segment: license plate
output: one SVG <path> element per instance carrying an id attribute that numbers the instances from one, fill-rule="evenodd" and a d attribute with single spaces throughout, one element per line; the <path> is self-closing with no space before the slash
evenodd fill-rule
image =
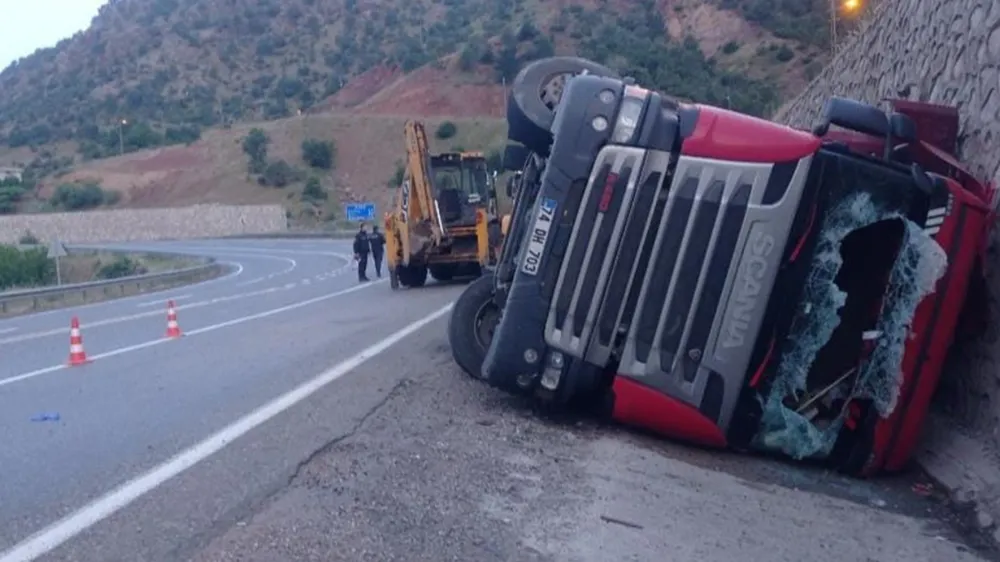
<path id="1" fill-rule="evenodd" d="M 550 229 L 555 217 L 556 201 L 552 199 L 543 198 L 539 210 L 538 215 L 528 235 L 529 240 L 521 270 L 527 275 L 537 275 L 545 248 Z"/>

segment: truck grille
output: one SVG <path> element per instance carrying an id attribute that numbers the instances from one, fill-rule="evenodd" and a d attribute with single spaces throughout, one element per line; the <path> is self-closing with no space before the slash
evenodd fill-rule
<path id="1" fill-rule="evenodd" d="M 595 319 L 601 303 L 600 295 L 604 293 L 615 256 L 613 249 L 619 246 L 637 191 L 653 193 L 651 189 L 637 190 L 637 185 L 646 188 L 651 180 L 659 184 L 665 174 L 670 157 L 668 153 L 659 153 L 662 166 L 657 179 L 652 177 L 652 165 L 643 166 L 645 158 L 654 159 L 643 150 L 629 147 L 611 146 L 603 149 L 597 156 L 591 175 L 582 195 L 580 209 L 576 215 L 554 290 L 546 327 L 546 337 L 549 345 L 575 356 L 582 356 L 595 327 Z"/>
<path id="2" fill-rule="evenodd" d="M 723 353 L 715 352 L 720 314 L 728 310 L 737 270 L 743 266 L 745 247 L 761 235 L 773 242 L 760 280 L 762 305 L 748 314 L 762 315 L 798 202 L 810 159 L 777 164 L 732 162 L 686 157 L 678 158 L 672 171 L 670 153 L 608 146 L 600 153 L 585 191 L 551 302 L 546 329 L 547 343 L 555 348 L 596 365 L 608 365 L 614 355 L 619 359 L 619 373 L 633 377 L 699 407 L 703 395 L 715 394 L 714 415 L 742 385 L 760 320 L 745 325 L 747 339 Z"/>

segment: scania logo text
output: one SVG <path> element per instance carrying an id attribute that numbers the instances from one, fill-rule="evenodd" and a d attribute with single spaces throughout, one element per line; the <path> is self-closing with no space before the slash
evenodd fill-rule
<path id="1" fill-rule="evenodd" d="M 746 342 L 747 335 L 753 315 L 759 304 L 760 295 L 763 289 L 763 281 L 771 265 L 767 260 L 775 246 L 775 238 L 769 234 L 757 232 L 752 235 L 747 248 L 748 254 L 741 263 L 735 280 L 734 297 L 722 329 L 722 347 L 731 348 L 743 346 Z"/>

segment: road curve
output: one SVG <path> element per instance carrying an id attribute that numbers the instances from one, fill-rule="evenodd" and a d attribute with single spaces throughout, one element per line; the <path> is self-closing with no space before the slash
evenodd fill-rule
<path id="1" fill-rule="evenodd" d="M 222 278 L 162 292 L 0 321 L 0 426 L 5 444 L 0 450 L 0 553 L 56 520 L 175 455 L 328 367 L 388 334 L 448 304 L 457 291 L 453 288 L 428 288 L 423 300 L 392 293 L 385 282 L 358 284 L 348 242 L 328 240 L 218 240 L 106 246 L 208 255 L 235 265 L 235 271 Z M 85 349 L 92 364 L 67 368 L 69 318 L 75 314 L 80 320 Z M 260 451 L 243 462 L 266 488 L 287 462 Z M 165 302 L 174 298 L 184 338 L 167 341 Z M 247 496 L 232 498 L 236 503 L 261 492 L 241 476 L 240 484 L 247 487 Z M 36 421 L 46 414 L 58 414 L 59 421 Z M 206 483 L 206 493 L 223 483 Z M 302 441 L 303 452 L 315 445 Z"/>

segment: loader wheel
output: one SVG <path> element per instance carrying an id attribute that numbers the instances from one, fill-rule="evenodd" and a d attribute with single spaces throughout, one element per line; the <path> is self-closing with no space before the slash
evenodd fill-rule
<path id="1" fill-rule="evenodd" d="M 561 98 L 566 83 L 570 77 L 586 72 L 591 75 L 611 77 L 619 77 L 613 70 L 590 60 L 569 56 L 540 59 L 527 65 L 516 76 L 512 85 L 512 94 L 508 101 L 507 113 L 508 129 L 508 138 L 518 142 L 533 151 L 543 156 L 547 156 L 553 139 L 551 129 L 555 115 L 555 108 Z"/>
<path id="2" fill-rule="evenodd" d="M 485 380 L 482 373 L 482 365 L 493 336 L 493 332 L 500 318 L 500 309 L 493 300 L 493 274 L 488 272 L 470 283 L 455 302 L 449 322 L 448 336 L 454 360 L 468 375 L 479 380 Z"/>
<path id="3" fill-rule="evenodd" d="M 431 266 L 429 270 L 431 276 L 436 280 L 442 282 L 446 282 L 452 280 L 455 275 L 456 266 L 452 265 L 438 265 L 436 266 Z"/>
<path id="4" fill-rule="evenodd" d="M 427 266 L 419 266 L 411 265 L 397 268 L 399 282 L 402 286 L 409 287 L 422 287 L 426 282 L 428 271 Z"/>

